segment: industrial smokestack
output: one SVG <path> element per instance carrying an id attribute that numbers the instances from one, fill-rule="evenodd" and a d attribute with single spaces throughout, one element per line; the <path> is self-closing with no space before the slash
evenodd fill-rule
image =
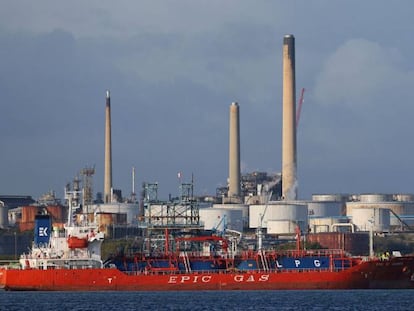
<path id="1" fill-rule="evenodd" d="M 295 81 L 295 39 L 293 35 L 285 35 L 283 43 L 283 118 L 282 141 L 282 198 L 286 200 L 297 200 L 297 187 L 296 172 L 297 168 L 296 145 L 296 114 Z"/>
<path id="2" fill-rule="evenodd" d="M 240 143 L 239 120 L 239 107 L 237 103 L 233 102 L 230 106 L 230 114 L 229 137 L 229 183 L 228 198 L 234 198 L 240 200 L 241 193 L 240 186 Z"/>
<path id="3" fill-rule="evenodd" d="M 104 203 L 110 203 L 112 200 L 112 160 L 111 137 L 111 118 L 110 97 L 110 93 L 108 89 L 106 92 L 106 108 L 105 131 L 105 162 L 104 185 Z"/>

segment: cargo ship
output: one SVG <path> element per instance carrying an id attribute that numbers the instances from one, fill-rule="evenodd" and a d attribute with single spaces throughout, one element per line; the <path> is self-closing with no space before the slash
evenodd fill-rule
<path id="1" fill-rule="evenodd" d="M 101 259 L 101 245 L 105 236 L 92 225 L 67 225 L 64 231 L 52 230 L 50 217 L 39 215 L 35 222 L 35 237 L 33 246 L 29 253 L 21 255 L 18 266 L 4 266 L 0 268 L 0 287 L 5 290 L 26 291 L 164 291 L 195 290 L 281 290 L 296 289 L 405 289 L 414 288 L 414 256 L 391 256 L 387 258 L 371 258 L 351 256 L 340 250 L 302 250 L 298 247 L 293 250 L 280 252 L 261 248 L 257 250 L 238 251 L 236 245 L 238 241 L 217 235 L 198 235 L 177 237 L 171 242 L 167 230 L 162 241 L 166 245 L 161 252 L 150 252 L 142 248 L 140 251 L 115 255 L 105 261 Z M 173 252 L 171 245 L 175 247 Z"/>

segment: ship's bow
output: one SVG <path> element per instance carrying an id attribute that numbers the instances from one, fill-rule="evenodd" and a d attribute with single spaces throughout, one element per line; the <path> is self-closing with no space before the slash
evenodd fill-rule
<path id="1" fill-rule="evenodd" d="M 375 267 L 369 272 L 370 278 L 370 288 L 381 289 L 414 289 L 414 256 L 407 256 L 405 257 L 394 257 L 390 259 L 376 262 Z"/>
<path id="2" fill-rule="evenodd" d="M 0 289 L 5 289 L 6 287 L 6 282 L 7 270 L 3 268 L 0 268 Z"/>

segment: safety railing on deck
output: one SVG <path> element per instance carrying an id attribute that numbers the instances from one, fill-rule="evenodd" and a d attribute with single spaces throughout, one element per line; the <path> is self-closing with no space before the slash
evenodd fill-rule
<path id="1" fill-rule="evenodd" d="M 265 270 L 263 269 L 247 270 L 230 269 L 200 270 L 188 272 L 183 270 L 175 270 L 155 271 L 151 270 L 129 271 L 121 271 L 128 275 L 183 275 L 187 274 L 198 275 L 224 274 L 255 274 L 260 273 L 264 274 L 297 273 L 302 273 L 317 272 L 321 273 L 334 272 L 339 272 L 349 269 L 347 268 L 337 268 L 302 268 L 298 269 L 292 268 L 273 269 Z"/>

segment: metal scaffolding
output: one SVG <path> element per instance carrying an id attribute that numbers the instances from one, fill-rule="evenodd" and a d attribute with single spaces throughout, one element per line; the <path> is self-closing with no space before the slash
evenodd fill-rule
<path id="1" fill-rule="evenodd" d="M 200 224 L 199 219 L 199 209 L 197 201 L 194 197 L 193 192 L 193 183 L 184 183 L 179 186 L 180 194 L 178 198 L 170 199 L 167 201 L 159 201 L 157 197 L 158 189 L 158 183 L 143 183 L 144 201 L 144 216 L 145 222 L 150 227 L 154 229 L 157 228 L 199 228 Z"/>

